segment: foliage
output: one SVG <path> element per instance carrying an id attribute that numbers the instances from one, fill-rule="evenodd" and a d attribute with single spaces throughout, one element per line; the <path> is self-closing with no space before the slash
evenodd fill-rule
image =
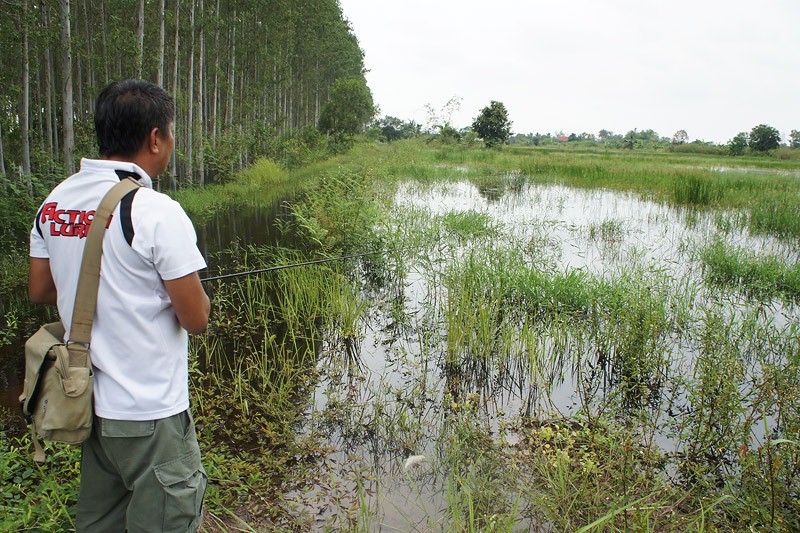
<path id="1" fill-rule="evenodd" d="M 778 131 L 776 128 L 763 124 L 761 124 L 756 126 L 751 130 L 749 138 L 749 145 L 752 150 L 759 152 L 765 152 L 776 149 L 780 144 L 781 139 Z"/>
<path id="2" fill-rule="evenodd" d="M 751 251 L 725 245 L 723 241 L 719 240 L 701 251 L 701 257 L 706 278 L 713 283 L 741 288 L 744 292 L 757 298 L 770 299 L 776 297 L 782 297 L 789 301 L 800 301 L 800 265 L 788 265 L 778 257 L 772 256 L 759 257 Z"/>
<path id="3" fill-rule="evenodd" d="M 308 0 L 298 4 L 275 0 L 257 0 L 236 3 L 207 1 L 177 6 L 156 2 L 144 2 L 143 53 L 138 50 L 135 24 L 117 14 L 131 7 L 121 0 L 108 0 L 101 3 L 71 3 L 72 90 L 75 127 L 75 157 L 96 155 L 92 121 L 94 98 L 108 81 L 137 75 L 139 58 L 144 57 L 140 78 L 161 83 L 176 99 L 176 170 L 180 183 L 198 182 L 197 176 L 185 177 L 190 167 L 198 173 L 206 164 L 212 183 L 229 181 L 233 172 L 266 155 L 262 152 L 250 153 L 246 137 L 258 128 L 269 126 L 277 136 L 317 124 L 319 108 L 326 103 L 336 79 L 364 77 L 363 51 L 337 0 Z M 21 130 L 24 73 L 29 71 L 29 144 L 33 174 L 43 175 L 51 165 L 64 167 L 61 119 L 65 86 L 60 66 L 62 46 L 58 2 L 42 3 L 13 1 L 5 4 L 8 15 L 0 20 L 0 34 L 5 36 L 0 45 L 0 133 L 9 175 L 21 165 L 24 141 Z M 24 35 L 28 37 L 29 54 L 22 54 Z"/>
<path id="4" fill-rule="evenodd" d="M 730 155 L 735 156 L 740 156 L 744 155 L 749 143 L 749 136 L 747 132 L 740 132 L 730 140 L 727 146 L 729 151 Z"/>
<path id="5" fill-rule="evenodd" d="M 662 143 L 662 140 L 654 130 L 650 129 L 640 131 L 636 129 L 627 132 L 622 140 L 622 148 L 627 149 L 637 149 L 656 146 Z"/>
<path id="6" fill-rule="evenodd" d="M 335 82 L 331 91 L 331 98 L 322 108 L 319 121 L 319 128 L 326 133 L 336 135 L 352 136 L 360 132 L 373 116 L 375 111 L 372 95 L 363 77 L 359 78 L 340 79 Z"/>
<path id="7" fill-rule="evenodd" d="M 320 249 L 325 252 L 331 252 L 337 250 L 351 251 L 362 250 L 375 240 L 374 231 L 380 219 L 381 210 L 378 201 L 369 194 L 369 180 L 353 172 L 340 172 L 322 175 L 314 187 L 306 192 L 303 200 L 294 204 L 292 208 L 299 235 L 306 241 L 308 249 Z"/>
<path id="8" fill-rule="evenodd" d="M 20 437 L 4 436 L 0 442 L 0 531 L 22 531 L 27 530 L 63 532 L 74 530 L 75 510 L 79 487 L 80 446 L 47 445 L 48 464 L 43 465 L 33 462 L 32 442 L 27 433 Z"/>
<path id="9" fill-rule="evenodd" d="M 790 148 L 800 148 L 800 131 L 796 130 L 791 130 L 790 135 Z"/>
<path id="10" fill-rule="evenodd" d="M 377 129 L 380 140 L 388 142 L 414 137 L 421 134 L 421 126 L 412 120 L 407 122 L 395 117 L 390 116 L 386 116 L 380 118 L 373 123 L 370 128 Z"/>
<path id="11" fill-rule="evenodd" d="M 512 123 L 509 119 L 507 110 L 502 102 L 495 101 L 491 101 L 490 105 L 482 109 L 479 115 L 472 123 L 472 130 L 476 132 L 479 138 L 483 139 L 487 147 L 491 147 L 500 144 L 505 144 L 508 140 L 510 136 Z"/>
<path id="12" fill-rule="evenodd" d="M 425 128 L 425 132 L 433 134 L 445 127 L 453 128 L 452 121 L 453 114 L 459 111 L 461 107 L 462 98 L 458 96 L 453 96 L 440 108 L 435 107 L 429 103 L 425 105 L 427 116 Z"/>
<path id="13" fill-rule="evenodd" d="M 360 145 L 346 156 L 292 171 L 264 158 L 226 183 L 176 194 L 202 212 L 203 202 L 232 206 L 265 204 L 299 184 L 280 223 L 295 249 L 233 245 L 215 261 L 231 271 L 270 267 L 345 251 L 394 250 L 384 276 L 369 276 L 377 260 L 358 259 L 276 271 L 217 283 L 211 289 L 214 311 L 208 332 L 192 337 L 191 398 L 210 482 L 206 503 L 206 528 L 276 531 L 399 529 L 498 532 L 542 528 L 567 531 L 790 531 L 800 529 L 800 445 L 800 345 L 794 298 L 800 285 L 796 267 L 784 258 L 733 246 L 680 242 L 685 253 L 676 269 L 647 257 L 623 256 L 601 272 L 550 260 L 562 247 L 552 236 L 565 230 L 603 253 L 613 253 L 640 228 L 627 225 L 627 212 L 583 226 L 562 226 L 532 217 L 524 223 L 533 236 L 521 240 L 490 209 L 523 197 L 536 199 L 554 183 L 564 196 L 571 186 L 633 192 L 619 196 L 701 209 L 678 209 L 682 220 L 718 217 L 777 237 L 766 241 L 792 258 L 794 238 L 785 229 L 797 224 L 797 177 L 778 175 L 781 170 L 797 171 L 797 163 L 769 157 L 733 158 L 689 153 L 513 146 L 500 151 L 411 140 Z M 0 510 L 3 529 L 69 529 L 74 487 L 59 487 L 49 477 L 26 486 L 36 497 L 21 496 Z M 3 493 L 21 494 L 32 474 L 4 439 Z M 449 208 L 438 200 L 464 185 L 476 191 L 481 208 Z M 407 194 L 430 194 L 430 208 L 398 203 L 398 181 Z M 566 408 L 555 404 L 568 381 L 577 387 Z M 407 527 L 385 523 L 379 511 L 399 512 Z M 402 468 L 407 457 L 422 453 L 428 459 L 415 470 Z M 378 375 L 370 360 L 375 352 L 386 373 Z M 522 412 L 503 413 L 509 397 Z M 55 508 L 59 523 L 42 521 Z M 25 512 L 35 518 L 11 522 Z"/>
<path id="14" fill-rule="evenodd" d="M 28 244 L 28 236 L 39 204 L 36 202 L 34 194 L 38 195 L 41 194 L 38 186 L 36 193 L 32 190 L 28 190 L 19 180 L 10 179 L 0 174 L 0 213 L 2 213 L 2 223 L 0 223 L 0 249 L 7 250 L 13 248 L 22 248 Z M 43 200 L 45 196 L 40 196 L 39 201 Z"/>
<path id="15" fill-rule="evenodd" d="M 693 143 L 679 144 L 670 144 L 667 148 L 668 152 L 690 154 L 723 155 L 728 155 L 729 153 L 728 147 L 724 145 L 718 145 L 710 143 L 706 143 L 692 142 Z"/>
<path id="16" fill-rule="evenodd" d="M 446 144 L 459 143 L 461 140 L 461 133 L 450 125 L 445 125 L 440 128 L 438 138 L 440 141 Z"/>
<path id="17" fill-rule="evenodd" d="M 679 130 L 675 132 L 672 138 L 672 144 L 676 144 L 679 145 L 687 143 L 689 138 L 687 132 L 684 130 Z"/>

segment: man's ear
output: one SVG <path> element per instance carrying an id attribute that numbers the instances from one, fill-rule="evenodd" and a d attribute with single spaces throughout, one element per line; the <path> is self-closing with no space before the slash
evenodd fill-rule
<path id="1" fill-rule="evenodd" d="M 149 134 L 147 139 L 148 147 L 149 152 L 153 154 L 158 154 L 163 147 L 161 142 L 159 138 L 160 132 L 159 128 L 154 127 Z"/>

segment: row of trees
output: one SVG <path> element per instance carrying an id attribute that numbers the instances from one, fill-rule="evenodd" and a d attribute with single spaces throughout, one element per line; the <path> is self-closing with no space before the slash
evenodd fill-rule
<path id="1" fill-rule="evenodd" d="M 741 132 L 723 146 L 701 140 L 690 141 L 686 130 L 677 130 L 671 138 L 659 136 L 654 130 L 632 130 L 623 135 L 603 129 L 597 135 L 586 133 L 566 135 L 562 132 L 542 134 L 516 134 L 510 139 L 512 143 L 540 146 L 568 142 L 582 142 L 588 144 L 627 149 L 688 146 L 714 148 L 720 153 L 727 152 L 733 155 L 742 155 L 748 151 L 764 153 L 781 147 L 781 139 L 779 131 L 774 127 L 764 124 L 756 125 L 750 132 Z M 800 149 L 800 130 L 791 130 L 787 147 Z"/>
<path id="2" fill-rule="evenodd" d="M 199 185 L 267 151 L 276 137 L 316 125 L 325 112 L 335 85 L 339 83 L 340 100 L 347 100 L 350 93 L 368 97 L 368 111 L 363 111 L 357 120 L 367 121 L 373 105 L 364 77 L 363 53 L 336 0 L 75 0 L 1 0 L 0 51 L 0 174 L 14 172 L 25 178 L 37 173 L 72 172 L 77 155 L 95 155 L 92 118 L 94 97 L 109 81 L 133 77 L 147 79 L 159 84 L 176 97 L 178 108 L 176 123 L 176 157 L 171 166 L 172 175 Z M 338 114 L 328 107 L 328 123 Z M 327 130 L 336 131 L 337 124 L 329 124 Z"/>
<path id="3" fill-rule="evenodd" d="M 668 148 L 672 150 L 737 155 L 748 153 L 765 153 L 781 147 L 781 136 L 776 128 L 763 124 L 756 126 L 749 132 L 741 132 L 726 144 L 720 145 L 700 140 L 690 142 L 686 130 L 678 130 L 671 137 L 663 137 L 651 129 L 630 131 L 623 135 L 603 129 L 596 135 L 587 132 L 567 135 L 562 132 L 539 134 L 511 134 L 511 125 L 506 108 L 501 102 L 492 101 L 473 121 L 471 128 L 455 129 L 447 120 L 435 122 L 426 129 L 413 121 L 407 122 L 395 117 L 382 117 L 374 122 L 370 131 L 373 136 L 385 141 L 390 141 L 427 134 L 436 135 L 443 140 L 459 142 L 463 139 L 471 140 L 482 139 L 489 146 L 507 143 L 537 146 L 544 146 L 562 143 L 580 143 L 588 145 L 627 149 L 652 148 Z M 800 148 L 800 130 L 791 130 L 788 142 L 788 148 Z"/>

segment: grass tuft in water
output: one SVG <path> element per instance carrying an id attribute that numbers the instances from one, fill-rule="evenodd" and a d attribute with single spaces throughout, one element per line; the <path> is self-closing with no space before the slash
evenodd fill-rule
<path id="1" fill-rule="evenodd" d="M 778 297 L 794 301 L 800 300 L 800 264 L 788 265 L 783 259 L 773 256 L 758 256 L 754 252 L 728 245 L 721 241 L 716 241 L 701 251 L 700 255 L 706 280 L 713 284 L 740 288 L 750 295 L 761 298 L 773 298 Z"/>

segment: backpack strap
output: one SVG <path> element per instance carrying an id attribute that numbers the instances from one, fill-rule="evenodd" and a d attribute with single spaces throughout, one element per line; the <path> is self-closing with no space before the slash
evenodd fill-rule
<path id="1" fill-rule="evenodd" d="M 75 343 L 83 346 L 86 351 L 78 349 L 75 354 L 70 349 L 70 356 L 88 357 L 88 352 L 99 284 L 103 236 L 111 214 L 123 196 L 137 189 L 143 185 L 127 177 L 116 185 L 104 196 L 97 209 L 89 229 L 83 255 L 70 330 L 69 346 Z"/>

